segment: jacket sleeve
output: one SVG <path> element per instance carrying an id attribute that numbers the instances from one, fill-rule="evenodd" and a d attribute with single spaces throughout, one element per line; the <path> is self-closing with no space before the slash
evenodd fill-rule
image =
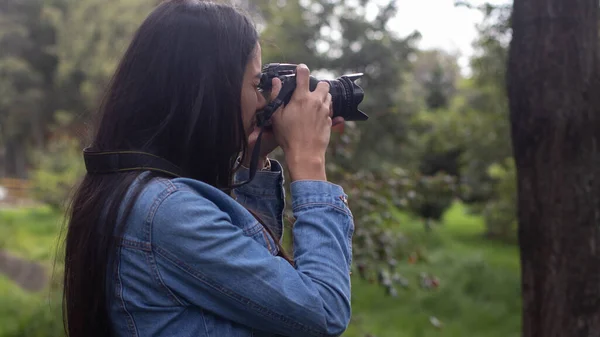
<path id="1" fill-rule="evenodd" d="M 237 201 L 245 207 L 257 213 L 266 226 L 271 230 L 279 241 L 282 242 L 284 226 L 283 225 L 283 214 L 285 207 L 285 197 L 283 168 L 280 163 L 270 158 L 271 166 L 271 171 L 257 171 L 252 181 L 235 189 L 234 193 Z M 242 167 L 236 173 L 234 178 L 236 183 L 246 181 L 249 177 L 249 170 Z"/>
<path id="2" fill-rule="evenodd" d="M 170 194 L 157 209 L 152 220 L 152 247 L 157 267 L 167 286 L 177 295 L 190 304 L 244 325 L 286 336 L 339 336 L 346 330 L 351 314 L 350 289 L 351 238 L 354 230 L 352 215 L 344 201 L 346 197 L 341 187 L 327 182 L 317 181 L 295 181 L 291 185 L 292 208 L 297 220 L 293 228 L 295 268 L 282 258 L 273 255 L 256 241 L 244 234 L 242 229 L 231 222 L 229 215 L 221 211 L 216 205 L 192 191 L 178 190 Z"/>

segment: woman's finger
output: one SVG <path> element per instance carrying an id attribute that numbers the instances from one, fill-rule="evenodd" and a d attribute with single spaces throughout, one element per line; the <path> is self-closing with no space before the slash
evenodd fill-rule
<path id="1" fill-rule="evenodd" d="M 271 98 L 271 100 L 274 100 L 276 98 L 280 91 L 282 87 L 282 84 L 280 79 L 276 77 L 275 76 L 272 80 Z"/>
<path id="2" fill-rule="evenodd" d="M 345 121 L 343 117 L 339 116 L 334 118 L 333 117 L 332 126 L 333 126 L 344 123 Z"/>

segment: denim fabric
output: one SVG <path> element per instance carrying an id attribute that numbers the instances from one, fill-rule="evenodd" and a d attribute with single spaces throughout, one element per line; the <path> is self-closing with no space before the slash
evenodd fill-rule
<path id="1" fill-rule="evenodd" d="M 292 336 L 340 336 L 346 328 L 351 317 L 350 294 L 350 268 L 352 252 L 351 243 L 354 227 L 352 215 L 346 204 L 347 196 L 340 186 L 328 182 L 307 180 L 292 182 L 290 190 L 295 223 L 293 227 L 295 268 L 277 255 L 277 246 L 263 227 L 243 206 L 257 212 L 280 241 L 283 231 L 284 188 L 282 167 L 274 160 L 271 172 L 259 171 L 251 183 L 234 191 L 236 199 L 207 184 L 187 178 L 168 179 L 156 177 L 145 186 L 133 206 L 116 257 L 115 268 L 108 273 L 109 305 L 112 323 L 119 336 L 184 336 L 207 337 Z M 238 180 L 247 178 L 249 172 L 242 170 L 235 175 Z"/>

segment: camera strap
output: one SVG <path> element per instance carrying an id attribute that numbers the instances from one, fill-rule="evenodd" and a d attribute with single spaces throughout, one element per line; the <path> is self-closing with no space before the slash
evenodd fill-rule
<path id="1" fill-rule="evenodd" d="M 178 167 L 172 163 L 160 157 L 149 153 L 137 151 L 93 151 L 88 147 L 83 150 L 84 162 L 88 173 L 99 174 L 113 173 L 138 170 L 148 170 L 163 173 L 175 177 L 179 177 L 183 175 L 183 171 Z"/>
<path id="2" fill-rule="evenodd" d="M 249 170 L 249 175 L 248 180 L 244 181 L 245 182 L 238 183 L 233 186 L 234 188 L 239 187 L 248 183 L 253 180 L 254 176 L 255 176 L 258 169 L 257 166 L 260 153 L 260 149 L 262 137 L 264 130 L 264 125 L 261 129 L 256 141 L 252 154 Z"/>
<path id="3" fill-rule="evenodd" d="M 256 115 L 257 124 L 260 128 L 260 132 L 255 143 L 250 163 L 249 174 L 249 178 L 247 181 L 234 185 L 237 187 L 245 184 L 251 181 L 254 177 L 257 171 L 258 160 L 260 155 L 260 150 L 262 139 L 262 137 L 265 127 L 271 126 L 271 117 L 280 106 L 289 101 L 290 98 L 296 86 L 295 81 L 285 81 L 282 87 L 276 98 L 271 101 L 260 111 Z"/>
<path id="4" fill-rule="evenodd" d="M 185 177 L 183 170 L 169 161 L 150 153 L 135 151 L 93 151 L 88 147 L 83 150 L 83 154 L 86 171 L 90 174 L 104 174 L 125 172 L 132 171 L 152 171 L 168 175 L 174 178 Z M 246 181 L 233 185 L 232 188 L 236 188 L 248 183 L 253 179 L 256 174 L 262 136 L 264 128 L 261 128 L 261 131 L 257 139 L 254 151 L 253 150 L 249 172 L 249 177 Z"/>

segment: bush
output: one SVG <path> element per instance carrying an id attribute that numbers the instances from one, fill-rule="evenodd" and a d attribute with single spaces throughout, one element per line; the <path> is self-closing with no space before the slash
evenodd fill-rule
<path id="1" fill-rule="evenodd" d="M 78 141 L 76 139 L 65 136 L 63 137 L 58 137 L 51 141 L 45 151 L 37 153 L 35 159 L 37 163 L 36 168 L 33 172 L 32 176 L 33 190 L 33 195 L 37 200 L 53 207 L 62 209 L 65 205 L 79 179 L 85 173 L 85 167 L 82 159 L 81 148 Z"/>
<path id="2" fill-rule="evenodd" d="M 513 242 L 517 240 L 517 229 L 518 221 L 517 217 L 516 198 L 517 189 L 516 182 L 516 169 L 512 158 L 507 158 L 502 165 L 498 164 L 491 165 L 488 171 L 489 175 L 495 180 L 494 186 L 495 198 L 487 203 L 483 209 L 482 213 L 486 222 L 487 232 L 487 236 Z"/>
<path id="3" fill-rule="evenodd" d="M 4 320 L 2 331 L 0 331 L 0 336 L 5 337 L 61 337 L 65 336 L 61 312 L 61 298 L 55 295 L 50 297 L 51 300 L 38 296 L 25 299 L 16 297 L 2 299 L 2 308 L 0 308 Z"/>
<path id="4" fill-rule="evenodd" d="M 62 265 L 58 264 L 55 271 L 50 280 L 49 284 L 40 291 L 30 292 L 20 287 L 9 279 L 0 275 L 0 291 L 3 295 L 0 298 L 0 337 L 61 337 L 65 336 L 62 317 Z M 50 272 L 53 265 L 51 261 L 45 261 L 44 266 Z"/>
<path id="5" fill-rule="evenodd" d="M 439 211 L 440 215 L 446 207 L 438 204 L 445 205 L 455 194 L 456 182 L 454 178 L 440 172 L 434 176 L 424 176 L 417 172 L 403 169 L 397 166 L 382 165 L 379 170 L 350 172 L 331 164 L 328 174 L 335 177 L 334 181 L 341 181 L 349 197 L 349 205 L 355 220 L 355 234 L 353 242 L 353 269 L 362 279 L 371 280 L 384 287 L 390 296 L 397 296 L 397 286 L 404 286 L 404 280 L 398 273 L 399 259 L 410 259 L 412 254 L 420 254 L 419 243 L 412 242 L 392 225 L 399 221 L 394 212 L 401 209 L 408 214 L 423 216 L 426 212 L 429 220 L 437 217 L 434 213 Z"/>

